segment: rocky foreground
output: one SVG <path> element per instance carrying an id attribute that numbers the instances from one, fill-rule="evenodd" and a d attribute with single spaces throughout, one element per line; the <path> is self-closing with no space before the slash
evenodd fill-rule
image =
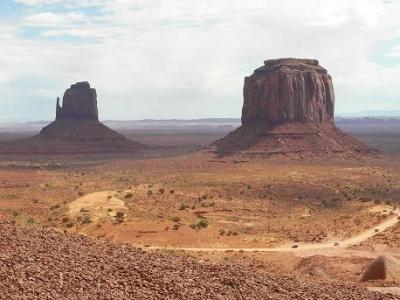
<path id="1" fill-rule="evenodd" d="M 349 285 L 321 283 L 309 283 L 290 277 L 271 275 L 261 275 L 243 267 L 201 263 L 194 260 L 165 254 L 151 253 L 125 245 L 119 245 L 82 236 L 65 234 L 54 231 L 34 228 L 23 228 L 10 221 L 0 220 L 0 299 L 31 298 L 50 299 L 276 299 L 400 299 L 395 297 L 371 292 Z"/>

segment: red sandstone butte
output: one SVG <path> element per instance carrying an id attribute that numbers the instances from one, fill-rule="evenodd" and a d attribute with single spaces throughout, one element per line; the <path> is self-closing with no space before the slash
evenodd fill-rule
<path id="1" fill-rule="evenodd" d="M 235 154 L 258 156 L 269 156 L 276 155 L 288 157 L 315 158 L 358 156 L 372 152 L 367 147 L 357 140 L 336 128 L 334 124 L 334 109 L 335 99 L 332 78 L 328 73 L 326 69 L 319 65 L 318 60 L 308 59 L 284 58 L 264 61 L 264 66 L 257 68 L 251 76 L 245 78 L 243 93 L 244 101 L 242 112 L 242 126 L 222 139 L 212 145 L 219 156 Z"/>

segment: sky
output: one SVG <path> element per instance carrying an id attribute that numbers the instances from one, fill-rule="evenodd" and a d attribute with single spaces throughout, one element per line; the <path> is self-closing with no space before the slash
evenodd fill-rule
<path id="1" fill-rule="evenodd" d="M 221 117 L 240 117 L 243 100 L 242 95 L 244 77 L 249 75 L 267 59 L 286 57 L 315 58 L 332 74 L 336 95 L 336 113 L 347 113 L 366 111 L 400 111 L 400 0 L 164 0 L 0 0 L 0 122 L 19 122 L 54 119 L 56 98 L 62 96 L 66 88 L 78 81 L 88 81 L 97 89 L 100 118 L 104 120 L 165 119 L 178 118 L 183 119 Z"/>

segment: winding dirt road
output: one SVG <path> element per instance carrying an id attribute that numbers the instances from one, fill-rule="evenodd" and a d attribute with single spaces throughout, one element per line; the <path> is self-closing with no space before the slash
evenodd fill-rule
<path id="1" fill-rule="evenodd" d="M 211 248 L 175 247 L 150 246 L 146 249 L 168 249 L 186 251 L 211 252 L 213 251 L 222 252 L 230 251 L 237 252 L 307 252 L 315 250 L 343 249 L 351 246 L 358 245 L 364 241 L 397 224 L 400 220 L 399 218 L 400 214 L 400 208 L 393 211 L 393 215 L 389 217 L 383 222 L 350 238 L 342 240 L 338 239 L 316 244 L 286 244 L 278 247 L 260 248 Z"/>

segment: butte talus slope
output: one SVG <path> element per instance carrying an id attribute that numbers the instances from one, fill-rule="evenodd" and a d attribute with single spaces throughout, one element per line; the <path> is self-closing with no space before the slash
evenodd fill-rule
<path id="1" fill-rule="evenodd" d="M 288 58 L 284 59 L 268 60 L 250 76 L 245 78 L 244 89 L 244 101 L 242 113 L 242 126 L 214 144 L 215 152 L 220 156 L 239 153 L 245 155 L 301 157 L 311 158 L 318 157 L 339 157 L 358 156 L 371 152 L 368 148 L 360 142 L 336 128 L 334 124 L 334 105 L 335 99 L 332 79 L 325 68 L 319 65 L 318 60 Z"/>
<path id="2" fill-rule="evenodd" d="M 39 134 L 29 139 L 20 140 L 16 142 L 10 143 L 0 148 L 0 153 L 5 154 L 71 154 L 94 153 L 125 152 L 136 152 L 147 147 L 125 138 L 124 136 L 109 128 L 100 122 L 98 116 L 97 97 L 96 90 L 90 87 L 89 82 L 78 82 L 65 91 L 62 106 L 60 104 L 60 99 L 57 97 L 56 113 L 56 117 L 55 121 L 43 128 Z"/>

